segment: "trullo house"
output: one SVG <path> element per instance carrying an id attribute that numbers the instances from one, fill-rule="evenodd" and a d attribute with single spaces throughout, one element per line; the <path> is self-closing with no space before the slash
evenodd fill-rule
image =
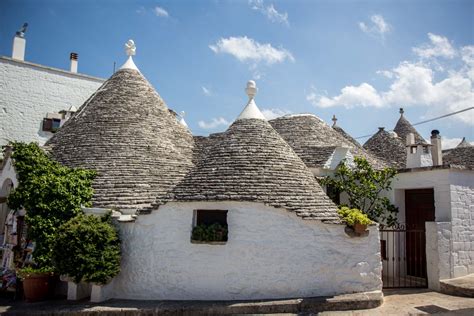
<path id="1" fill-rule="evenodd" d="M 53 157 L 65 165 L 90 168 L 99 172 L 94 184 L 94 212 L 113 208 L 124 214 L 117 220 L 123 247 L 121 272 L 111 283 L 100 289 L 99 298 L 190 300 L 229 300 L 307 297 L 363 292 L 381 292 L 381 265 L 378 226 L 370 226 L 368 235 L 361 237 L 350 236 L 339 219 L 336 207 L 318 184 L 313 174 L 290 146 L 265 119 L 254 101 L 257 90 L 255 82 L 249 81 L 246 88 L 248 102 L 240 115 L 226 131 L 200 146 L 195 146 L 191 133 L 169 110 L 164 102 L 133 63 L 134 45 L 128 44 L 129 58 L 125 65 L 98 89 L 48 143 Z M 218 227 L 213 240 L 200 238 L 213 227 Z"/>

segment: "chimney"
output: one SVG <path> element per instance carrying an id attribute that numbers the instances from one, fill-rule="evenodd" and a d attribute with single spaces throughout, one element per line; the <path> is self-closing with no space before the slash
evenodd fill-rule
<path id="1" fill-rule="evenodd" d="M 78 67 L 78 54 L 73 52 L 71 52 L 70 55 L 70 72 L 75 73 L 77 73 Z"/>
<path id="2" fill-rule="evenodd" d="M 433 166 L 443 165 L 442 158 L 442 147 L 440 134 L 438 130 L 432 130 L 431 133 L 431 142 L 432 146 L 431 151 L 432 154 Z"/>
<path id="3" fill-rule="evenodd" d="M 427 167 L 433 165 L 433 160 L 430 149 L 428 148 L 432 145 L 420 143 L 415 143 L 415 138 L 413 133 L 409 133 L 406 138 L 406 150 L 407 148 L 406 168 L 410 168 Z"/>
<path id="4" fill-rule="evenodd" d="M 24 61 L 26 44 L 25 34 L 28 24 L 24 23 L 22 27 L 17 31 L 13 40 L 12 57 L 12 58 L 17 60 Z"/>

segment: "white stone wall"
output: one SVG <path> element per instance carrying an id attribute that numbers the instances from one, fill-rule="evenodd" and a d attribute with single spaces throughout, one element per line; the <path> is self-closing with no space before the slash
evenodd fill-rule
<path id="1" fill-rule="evenodd" d="M 6 144 L 10 140 L 30 142 L 35 141 L 42 144 L 53 134 L 42 131 L 42 121 L 48 112 L 52 113 L 68 109 L 73 105 L 79 108 L 88 97 L 99 88 L 104 80 L 87 76 L 33 64 L 26 62 L 16 61 L 0 56 L 0 146 Z"/>
<path id="2" fill-rule="evenodd" d="M 450 173 L 451 186 L 450 187 L 451 191 L 452 241 L 452 262 L 453 264 L 452 277 L 460 277 L 474 272 L 474 171 L 466 172 L 454 171 Z"/>
<path id="3" fill-rule="evenodd" d="M 3 164 L 3 169 L 0 170 L 0 187 L 3 191 L 4 184 L 8 181 L 8 183 L 12 182 L 15 189 L 18 185 L 18 181 L 16 173 L 13 164 L 13 160 L 9 157 Z M 0 195 L 1 197 L 3 192 L 1 192 Z M 1 168 L 1 163 L 0 166 Z"/>
<path id="4" fill-rule="evenodd" d="M 378 227 L 372 226 L 368 237 L 352 238 L 345 234 L 344 225 L 324 224 L 317 221 L 303 220 L 290 212 L 256 203 L 242 202 L 197 202 L 193 203 L 169 203 L 147 215 L 140 215 L 136 222 L 120 224 L 123 251 L 121 273 L 113 281 L 112 297 L 128 299 L 209 300 L 225 300 L 306 297 L 381 290 L 381 269 Z M 194 244 L 190 242 L 193 220 L 194 209 L 228 209 L 229 241 L 224 245 Z"/>

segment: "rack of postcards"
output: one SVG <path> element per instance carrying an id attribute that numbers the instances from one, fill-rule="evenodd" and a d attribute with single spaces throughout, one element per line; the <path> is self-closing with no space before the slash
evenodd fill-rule
<path id="1" fill-rule="evenodd" d="M 24 219 L 25 212 L 10 210 L 5 221 L 4 232 L 1 242 L 1 255 L 0 278 L 0 290 L 5 291 L 16 291 L 16 276 L 15 269 L 23 267 L 27 263 L 32 262 L 32 252 L 35 245 L 27 239 L 27 228 Z"/>

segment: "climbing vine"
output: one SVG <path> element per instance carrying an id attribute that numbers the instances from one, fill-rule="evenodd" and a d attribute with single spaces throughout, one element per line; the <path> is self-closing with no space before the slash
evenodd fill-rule
<path id="1" fill-rule="evenodd" d="M 19 186 L 11 193 L 8 199 L 8 204 L 10 208 L 15 210 L 26 209 L 25 219 L 28 227 L 28 238 L 35 242 L 34 259 L 38 267 L 54 267 L 52 260 L 52 254 L 55 236 L 60 225 L 81 213 L 81 205 L 90 206 L 90 201 L 93 195 L 92 182 L 96 172 L 77 168 L 71 168 L 63 166 L 53 160 L 35 143 L 12 142 L 12 157 L 19 182 Z"/>

